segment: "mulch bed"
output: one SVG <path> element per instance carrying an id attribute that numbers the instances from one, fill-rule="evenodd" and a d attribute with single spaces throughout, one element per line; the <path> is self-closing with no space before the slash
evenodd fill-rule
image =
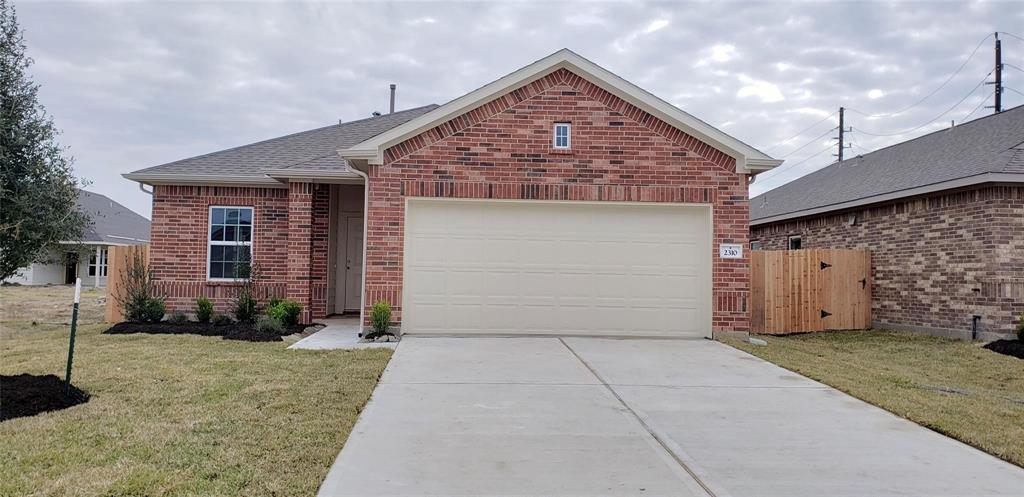
<path id="1" fill-rule="evenodd" d="M 1017 358 L 1024 359 L 1024 341 L 1020 340 L 998 340 L 987 344 L 983 347 L 1001 354 L 1012 356 Z"/>
<path id="2" fill-rule="evenodd" d="M 190 322 L 182 324 L 177 324 L 164 321 L 156 323 L 132 323 L 124 322 L 116 324 L 103 332 L 107 334 L 129 334 L 138 333 L 161 334 L 191 334 L 205 336 L 217 336 L 230 340 L 261 342 L 282 341 L 282 335 L 258 331 L 252 323 L 236 323 L 221 325 L 216 325 L 209 323 Z M 297 324 L 287 327 L 286 335 L 301 332 L 310 325 Z"/>
<path id="3" fill-rule="evenodd" d="M 65 384 L 62 379 L 54 375 L 43 375 L 20 374 L 11 376 L 0 376 L 0 421 L 39 414 L 39 413 L 63 409 L 89 401 L 89 394 L 72 385 L 69 398 L 65 396 Z"/>

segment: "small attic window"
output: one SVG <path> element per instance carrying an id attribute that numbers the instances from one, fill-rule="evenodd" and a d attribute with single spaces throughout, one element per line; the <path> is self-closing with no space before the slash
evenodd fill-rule
<path id="1" fill-rule="evenodd" d="M 555 123 L 554 125 L 553 148 L 558 149 L 569 149 L 571 144 L 570 123 Z"/>

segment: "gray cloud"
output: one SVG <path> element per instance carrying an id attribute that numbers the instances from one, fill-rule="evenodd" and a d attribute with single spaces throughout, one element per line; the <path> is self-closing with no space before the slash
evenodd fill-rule
<path id="1" fill-rule="evenodd" d="M 136 169 L 386 110 L 388 82 L 399 83 L 399 108 L 447 101 L 566 46 L 737 137 L 787 160 L 787 165 L 754 183 L 754 195 L 830 162 L 828 135 L 790 155 L 786 155 L 836 124 L 830 119 L 786 144 L 778 143 L 844 105 L 867 114 L 890 112 L 910 105 L 942 83 L 986 34 L 999 30 L 1022 32 L 1024 9 L 1009 3 L 568 3 L 564 2 L 454 3 L 19 3 L 19 14 L 35 64 L 31 72 L 43 86 L 39 96 L 64 132 L 61 142 L 71 148 L 79 175 L 94 182 L 90 189 L 107 194 L 148 215 L 150 199 L 119 174 Z M 984 85 L 942 119 L 913 133 L 891 137 L 868 136 L 905 130 L 929 121 L 962 99 L 992 67 L 990 39 L 957 77 L 925 103 L 897 116 L 872 119 L 851 111 L 853 153 L 863 153 L 961 120 L 992 91 Z M 1024 68 L 1024 42 L 1009 38 L 1003 43 L 1006 61 Z M 1024 92 L 1024 72 L 1006 70 L 1006 84 Z M 1024 103 L 1024 97 L 1009 91 L 1004 100 L 1009 105 Z M 973 118 L 990 112 L 979 108 Z"/>

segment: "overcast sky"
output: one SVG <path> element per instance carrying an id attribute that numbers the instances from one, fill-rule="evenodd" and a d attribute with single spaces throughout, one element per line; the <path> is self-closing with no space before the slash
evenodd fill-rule
<path id="1" fill-rule="evenodd" d="M 41 85 L 40 98 L 63 132 L 61 140 L 75 158 L 77 174 L 92 183 L 87 189 L 106 194 L 148 217 L 151 199 L 120 174 L 158 164 L 388 110 L 388 83 L 398 83 L 398 108 L 446 102 L 565 46 L 730 134 L 787 162 L 777 171 L 767 173 L 750 188 L 752 196 L 831 163 L 830 138 L 837 108 L 846 105 L 854 154 L 863 153 L 964 120 L 990 114 L 992 86 L 980 84 L 993 67 L 993 39 L 988 37 L 958 75 L 921 103 L 898 115 L 872 118 L 863 115 L 897 112 L 918 102 L 944 83 L 988 34 L 1004 30 L 1024 37 L 1024 4 L 1004 2 L 936 3 L 567 3 L 547 2 L 431 3 L 107 3 L 15 2 L 34 64 L 30 72 Z M 1024 62 L 1024 40 L 1001 34 L 1005 63 L 1006 107 L 1024 104 Z M 805 134 L 783 141 L 810 126 Z"/>

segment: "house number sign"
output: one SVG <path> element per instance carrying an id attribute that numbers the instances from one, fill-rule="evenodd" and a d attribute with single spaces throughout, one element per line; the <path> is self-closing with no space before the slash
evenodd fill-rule
<path id="1" fill-rule="evenodd" d="M 720 244 L 720 258 L 725 259 L 738 259 L 743 257 L 743 248 L 742 244 Z"/>

